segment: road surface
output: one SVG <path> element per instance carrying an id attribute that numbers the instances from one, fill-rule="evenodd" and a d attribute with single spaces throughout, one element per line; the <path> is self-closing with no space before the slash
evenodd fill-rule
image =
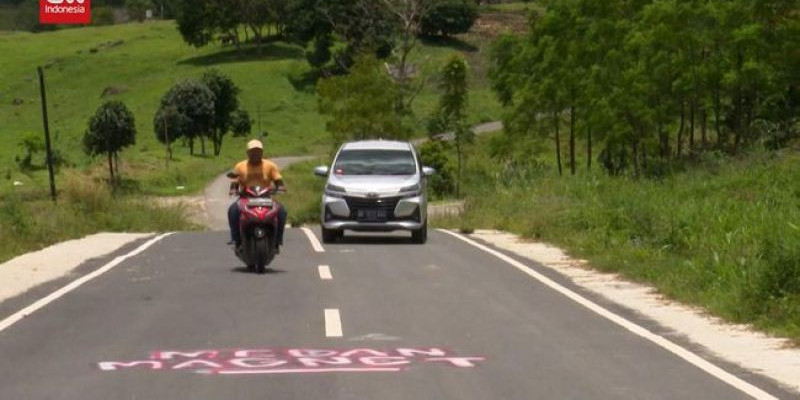
<path id="1" fill-rule="evenodd" d="M 319 232 L 296 228 L 287 230 L 286 246 L 272 266 L 276 271 L 263 275 L 249 273 L 226 246 L 227 231 L 177 233 L 139 240 L 107 258 L 81 268 L 68 282 L 83 279 L 74 288 L 57 292 L 20 314 L 19 310 L 64 285 L 62 281 L 0 304 L 0 399 L 387 399 L 712 399 L 797 398 L 775 384 L 714 359 L 703 359 L 678 338 L 659 336 L 659 328 L 572 286 L 554 273 L 532 263 L 508 257 L 444 231 L 431 231 L 427 245 L 412 245 L 406 234 L 348 236 L 340 243 L 319 245 Z"/>

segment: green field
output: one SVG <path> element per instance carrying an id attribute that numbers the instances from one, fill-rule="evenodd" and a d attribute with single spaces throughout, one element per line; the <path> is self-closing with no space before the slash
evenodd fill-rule
<path id="1" fill-rule="evenodd" d="M 318 154 L 324 156 L 330 153 L 332 141 L 325 129 L 325 118 L 317 112 L 317 100 L 313 84 L 298 84 L 296 77 L 308 70 L 303 48 L 281 42 L 270 42 L 260 51 L 250 45 L 238 50 L 214 44 L 198 49 L 183 43 L 173 20 L 99 27 L 75 28 L 37 34 L 5 31 L 0 37 L 0 135 L 0 201 L 13 212 L 0 214 L 0 260 L 59 241 L 101 230 L 154 230 L 191 229 L 192 225 L 181 220 L 181 208 L 162 209 L 136 199 L 137 195 L 177 195 L 197 193 L 213 178 L 244 157 L 245 138 L 226 137 L 220 157 L 211 156 L 211 143 L 203 156 L 197 143 L 195 156 L 189 155 L 188 147 L 177 145 L 174 158 L 167 163 L 164 147 L 154 138 L 152 118 L 164 93 L 175 83 L 188 78 L 198 78 L 209 68 L 216 68 L 231 77 L 241 89 L 240 102 L 254 120 L 252 137 L 266 131 L 266 156 Z M 449 40 L 420 42 L 410 60 L 418 65 L 423 86 L 414 105 L 414 115 L 409 121 L 418 136 L 424 136 L 425 119 L 437 104 L 436 72 L 453 53 L 463 53 L 471 65 L 471 123 L 498 119 L 501 111 L 485 77 L 487 36 L 469 33 Z M 93 159 L 83 154 L 82 139 L 90 115 L 107 99 L 121 99 L 135 115 L 137 129 L 136 144 L 121 153 L 122 188 L 112 202 L 134 206 L 129 212 L 113 214 L 113 209 L 82 206 L 98 202 L 94 192 L 102 193 L 107 170 L 103 157 Z M 60 203 L 51 205 L 43 153 L 34 155 L 34 170 L 20 170 L 17 161 L 24 153 L 19 141 L 27 135 L 43 135 L 37 66 L 45 68 L 49 117 L 53 147 L 67 162 L 56 175 Z M 39 219 L 25 223 L 23 216 L 42 212 L 49 209 L 51 220 Z M 299 208 L 297 217 L 312 213 L 312 208 Z M 72 189 L 85 183 L 94 189 Z M 170 217 L 150 218 L 166 212 Z M 304 170 L 295 175 L 302 182 Z M 306 193 L 299 184 L 297 194 Z M 119 197 L 120 192 L 135 195 Z"/>
<path id="2" fill-rule="evenodd" d="M 84 167 L 99 163 L 83 155 L 81 141 L 89 117 L 106 98 L 123 100 L 136 116 L 137 144 L 122 153 L 123 175 L 135 180 L 146 192 L 168 194 L 177 185 L 185 185 L 189 191 L 198 190 L 214 175 L 242 156 L 243 139 L 226 138 L 221 158 L 189 156 L 187 149 L 178 149 L 170 171 L 165 171 L 164 150 L 153 134 L 152 119 L 161 97 L 170 86 L 186 78 L 199 78 L 207 68 L 216 68 L 229 75 L 243 91 L 240 96 L 242 107 L 248 110 L 255 121 L 254 132 L 267 131 L 267 155 L 314 154 L 328 151 L 330 141 L 324 127 L 325 119 L 317 113 L 317 102 L 313 87 L 294 87 L 289 76 L 308 69 L 302 48 L 280 42 L 269 43 L 261 53 L 251 47 L 240 51 L 215 44 L 199 49 L 188 46 L 181 39 L 173 21 L 83 28 L 36 34 L 15 32 L 0 36 L 0 107 L 0 140 L 7 144 L 0 148 L 0 170 L 8 182 L 16 180 L 26 184 L 43 185 L 44 173 L 24 174 L 17 170 L 15 159 L 22 152 L 17 143 L 24 134 L 42 132 L 41 111 L 36 66 L 43 66 L 46 76 L 50 126 L 55 148 L 73 165 Z M 437 102 L 433 74 L 450 54 L 463 50 L 474 63 L 473 117 L 476 122 L 499 118 L 499 108 L 485 78 L 484 46 L 489 41 L 477 37 L 472 45 L 461 40 L 422 44 L 412 58 L 418 61 L 426 85 L 415 104 L 415 118 L 412 122 L 422 136 L 425 118 Z M 4 184 L 0 193 L 8 190 L 9 184 Z"/>

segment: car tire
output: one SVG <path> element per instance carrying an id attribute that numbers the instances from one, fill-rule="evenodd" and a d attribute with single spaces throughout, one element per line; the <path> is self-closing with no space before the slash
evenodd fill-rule
<path id="1" fill-rule="evenodd" d="M 411 237 L 412 242 L 416 244 L 422 244 L 426 243 L 427 239 L 427 221 L 425 221 L 422 226 L 418 229 L 412 230 Z"/>
<path id="2" fill-rule="evenodd" d="M 343 236 L 341 230 L 329 229 L 322 227 L 322 243 L 333 243 L 338 239 Z"/>

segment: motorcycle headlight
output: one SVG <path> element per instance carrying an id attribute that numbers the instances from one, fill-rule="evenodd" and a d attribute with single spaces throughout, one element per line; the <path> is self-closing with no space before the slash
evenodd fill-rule
<path id="1" fill-rule="evenodd" d="M 340 198 L 344 196 L 346 192 L 345 188 L 340 186 L 334 185 L 330 183 L 326 185 L 325 190 L 325 194 L 332 197 L 336 197 Z"/>

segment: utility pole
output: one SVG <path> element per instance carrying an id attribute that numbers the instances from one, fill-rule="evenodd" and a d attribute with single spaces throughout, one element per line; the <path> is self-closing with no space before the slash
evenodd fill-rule
<path id="1" fill-rule="evenodd" d="M 54 203 L 56 200 L 56 189 L 54 175 L 54 170 L 50 136 L 47 111 L 46 94 L 44 79 L 44 73 L 42 68 L 40 65 L 37 69 L 39 77 L 42 105 L 43 122 L 45 137 L 46 153 L 47 163 L 49 174 L 49 178 L 51 197 Z"/>

